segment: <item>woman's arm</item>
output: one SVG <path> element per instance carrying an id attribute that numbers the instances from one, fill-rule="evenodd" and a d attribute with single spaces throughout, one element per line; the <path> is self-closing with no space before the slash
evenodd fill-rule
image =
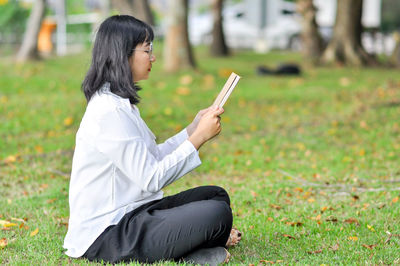
<path id="1" fill-rule="evenodd" d="M 99 122 L 99 132 L 95 140 L 96 148 L 102 153 L 128 177 L 144 191 L 156 192 L 181 177 L 201 164 L 197 151 L 191 142 L 187 140 L 182 143 L 171 153 L 159 160 L 149 151 L 144 139 L 142 137 L 139 129 L 140 125 L 132 124 L 132 121 L 126 113 L 122 110 L 117 109 L 102 116 Z"/>

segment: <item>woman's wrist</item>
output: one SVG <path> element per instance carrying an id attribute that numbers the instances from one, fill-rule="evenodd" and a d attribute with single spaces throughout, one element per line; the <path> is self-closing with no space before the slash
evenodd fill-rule
<path id="1" fill-rule="evenodd" d="M 198 151 L 200 148 L 207 140 L 202 137 L 201 135 L 197 134 L 195 133 L 197 132 L 193 132 L 193 133 L 188 139 Z"/>
<path id="2" fill-rule="evenodd" d="M 186 128 L 187 133 L 189 137 L 194 133 L 195 129 L 193 123 L 189 124 Z"/>

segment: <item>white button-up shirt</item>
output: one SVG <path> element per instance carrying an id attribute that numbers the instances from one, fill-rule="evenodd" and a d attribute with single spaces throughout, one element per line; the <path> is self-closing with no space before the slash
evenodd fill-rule
<path id="1" fill-rule="evenodd" d="M 69 194 L 70 215 L 68 231 L 64 241 L 67 256 L 76 257 L 82 256 L 99 235 L 109 226 L 117 224 L 125 214 L 150 201 L 159 199 L 163 197 L 161 189 L 181 177 L 201 164 L 198 152 L 188 139 L 188 135 L 185 129 L 162 144 L 156 145 L 155 137 L 140 116 L 138 108 L 130 104 L 129 100 L 120 97 L 110 92 L 107 83 L 100 91 L 96 93 L 89 102 L 76 136 L 76 143 L 72 166 Z"/>

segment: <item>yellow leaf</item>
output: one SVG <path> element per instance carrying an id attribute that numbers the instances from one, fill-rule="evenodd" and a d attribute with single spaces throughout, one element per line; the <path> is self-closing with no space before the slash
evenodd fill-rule
<path id="1" fill-rule="evenodd" d="M 179 95 L 183 95 L 184 96 L 189 95 L 191 91 L 190 90 L 188 87 L 179 87 L 176 89 L 176 93 Z"/>
<path id="2" fill-rule="evenodd" d="M 26 221 L 20 218 L 11 217 L 11 220 L 18 221 L 23 223 Z"/>
<path id="3" fill-rule="evenodd" d="M 310 203 L 315 202 L 315 199 L 313 198 L 309 198 L 307 201 Z"/>
<path id="4" fill-rule="evenodd" d="M 12 227 L 17 225 L 17 224 L 9 222 L 9 221 L 4 220 L 0 220 L 0 225 L 2 225 L 4 227 Z"/>
<path id="5" fill-rule="evenodd" d="M 41 153 L 39 154 L 43 153 L 43 147 L 39 145 L 35 146 L 35 148 L 36 152 Z"/>
<path id="6" fill-rule="evenodd" d="M 191 75 L 185 75 L 180 78 L 180 83 L 183 85 L 188 85 L 192 83 L 193 79 Z"/>
<path id="7" fill-rule="evenodd" d="M 172 109 L 169 107 L 168 107 L 164 109 L 164 114 L 168 116 L 172 114 Z"/>
<path id="8" fill-rule="evenodd" d="M 371 225 L 367 225 L 367 227 L 370 231 L 375 232 L 375 230 Z"/>
<path id="9" fill-rule="evenodd" d="M 358 239 L 358 237 L 356 236 L 350 236 L 349 235 L 348 240 L 357 241 Z"/>
<path id="10" fill-rule="evenodd" d="M 342 161 L 345 162 L 350 162 L 354 159 L 350 158 L 352 157 L 347 156 L 343 157 Z"/>
<path id="11" fill-rule="evenodd" d="M 6 96 L 1 96 L 0 99 L 0 103 L 4 104 L 7 103 L 8 99 Z M 3 0 L 0 0 L 0 4 L 1 6 L 1 1 Z"/>
<path id="12" fill-rule="evenodd" d="M 0 238 L 0 249 L 2 249 L 8 245 L 8 242 L 6 238 L 2 238 L 1 240 Z"/>
<path id="13" fill-rule="evenodd" d="M 392 199 L 392 203 L 394 203 L 398 202 L 399 198 L 400 197 L 396 197 Z"/>
<path id="14" fill-rule="evenodd" d="M 362 148 L 359 152 L 360 157 L 361 156 L 364 156 L 365 154 L 365 150 L 363 149 Z"/>
<path id="15" fill-rule="evenodd" d="M 16 156 L 12 155 L 9 156 L 4 159 L 5 164 L 6 163 L 12 163 L 16 162 L 17 158 Z"/>
<path id="16" fill-rule="evenodd" d="M 65 118 L 63 122 L 65 126 L 69 126 L 72 125 L 73 121 L 73 118 L 72 117 L 68 117 L 66 118 Z"/>
<path id="17" fill-rule="evenodd" d="M 30 233 L 31 238 L 32 237 L 38 234 L 39 230 L 39 228 L 36 228 L 35 230 Z"/>

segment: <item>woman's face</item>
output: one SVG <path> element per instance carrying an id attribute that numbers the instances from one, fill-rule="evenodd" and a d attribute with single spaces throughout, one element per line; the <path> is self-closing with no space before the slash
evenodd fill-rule
<path id="1" fill-rule="evenodd" d="M 151 72 L 152 65 L 156 60 L 155 56 L 152 53 L 152 43 L 148 43 L 144 42 L 146 43 L 139 44 L 135 47 L 132 55 L 129 59 L 129 61 L 131 68 L 132 73 L 134 80 L 134 82 L 138 82 L 138 81 L 147 79 L 149 76 L 150 70 Z"/>

